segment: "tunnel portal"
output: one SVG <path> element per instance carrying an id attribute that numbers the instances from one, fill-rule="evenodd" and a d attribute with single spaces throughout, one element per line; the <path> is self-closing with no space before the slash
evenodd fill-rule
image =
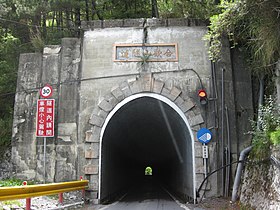
<path id="1" fill-rule="evenodd" d="M 193 154 L 192 136 L 185 117 L 173 103 L 166 98 L 155 94 L 152 96 L 147 94 L 146 96 L 136 97 L 114 109 L 112 115 L 107 117 L 107 122 L 103 127 L 103 134 L 101 137 L 100 172 L 100 201 L 110 199 L 123 190 L 127 190 L 134 186 L 142 185 L 148 177 L 145 174 L 145 170 L 148 165 L 153 169 L 153 176 L 148 178 L 153 180 L 152 181 L 160 184 L 185 199 L 194 198 L 194 186 L 195 180 Z"/>
<path id="2" fill-rule="evenodd" d="M 217 197 L 225 193 L 225 173 L 214 173 L 201 189 L 200 194 L 194 192 L 203 182 L 205 175 L 221 166 L 225 157 L 224 148 L 219 143 L 225 141 L 225 146 L 231 147 L 228 160 L 234 160 L 243 148 L 251 142 L 251 135 L 243 135 L 251 129 L 248 120 L 253 117 L 252 90 L 251 78 L 242 59 L 242 53 L 238 50 L 229 50 L 227 39 L 223 44 L 221 60 L 213 64 L 209 59 L 207 46 L 203 39 L 209 28 L 200 21 L 189 19 L 156 19 L 143 18 L 139 19 L 110 20 L 82 22 L 83 38 L 63 38 L 60 45 L 49 45 L 44 47 L 43 53 L 25 53 L 19 57 L 17 88 L 15 98 L 12 137 L 11 163 L 15 177 L 20 179 L 53 182 L 74 181 L 81 176 L 90 181 L 86 193 L 87 199 L 96 204 L 110 195 L 129 187 L 131 183 L 140 183 L 146 166 L 152 167 L 152 180 L 156 179 L 183 196 Z M 54 137 L 48 139 L 44 156 L 44 145 L 40 137 L 36 137 L 36 126 L 37 102 L 40 97 L 39 87 L 53 83 L 53 93 L 50 99 L 55 99 Z M 202 128 L 207 128 L 213 131 L 213 137 L 207 148 L 193 137 Z M 220 126 L 220 120 L 224 112 L 223 103 L 227 105 L 230 130 L 226 126 Z M 208 104 L 202 105 L 197 94 L 202 87 L 208 93 Z M 221 101 L 221 89 L 224 85 L 222 77 L 225 83 L 224 91 L 226 97 Z M 230 142 L 228 146 L 223 134 L 230 133 Z M 207 161 L 203 160 L 206 156 L 204 152 L 210 153 Z M 228 182 L 229 190 L 232 182 Z M 147 53 L 152 56 L 142 56 Z M 44 157 L 50 157 L 47 162 Z"/>

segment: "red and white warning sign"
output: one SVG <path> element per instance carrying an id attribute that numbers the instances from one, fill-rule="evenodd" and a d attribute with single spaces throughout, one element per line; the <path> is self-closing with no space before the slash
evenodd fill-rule
<path id="1" fill-rule="evenodd" d="M 54 135 L 54 120 L 55 104 L 55 100 L 53 99 L 39 99 L 37 102 L 37 112 L 36 131 L 36 136 L 39 137 L 53 137 Z"/>

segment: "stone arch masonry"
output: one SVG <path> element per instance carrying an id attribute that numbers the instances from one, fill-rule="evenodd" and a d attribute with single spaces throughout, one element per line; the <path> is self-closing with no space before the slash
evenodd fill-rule
<path id="1" fill-rule="evenodd" d="M 84 166 L 84 170 L 85 174 L 90 181 L 89 190 L 94 194 L 93 197 L 97 198 L 98 184 L 99 165 L 91 164 L 92 160 L 97 163 L 99 159 L 100 139 L 101 130 L 106 118 L 112 109 L 120 102 L 124 99 L 134 94 L 148 92 L 159 94 L 166 97 L 176 104 L 186 116 L 194 136 L 196 136 L 196 132 L 203 126 L 204 120 L 199 107 L 193 101 L 190 97 L 186 96 L 183 97 L 180 88 L 173 86 L 170 90 L 164 81 L 156 80 L 151 73 L 145 73 L 136 78 L 128 80 L 112 88 L 110 92 L 100 101 L 92 113 L 89 122 L 91 125 L 91 130 L 86 131 L 85 148 L 85 157 L 87 160 L 88 164 Z M 200 143 L 196 143 L 194 152 L 196 158 L 195 163 L 196 163 L 195 167 L 197 180 L 197 186 L 203 181 L 203 160 L 201 152 L 203 147 Z"/>

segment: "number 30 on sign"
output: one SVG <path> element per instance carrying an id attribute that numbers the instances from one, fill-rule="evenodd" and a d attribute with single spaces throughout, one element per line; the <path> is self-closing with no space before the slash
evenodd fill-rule
<path id="1" fill-rule="evenodd" d="M 48 85 L 46 85 L 41 89 L 40 90 L 40 96 L 43 98 L 48 98 L 52 96 L 53 90 L 51 86 L 47 84 Z"/>

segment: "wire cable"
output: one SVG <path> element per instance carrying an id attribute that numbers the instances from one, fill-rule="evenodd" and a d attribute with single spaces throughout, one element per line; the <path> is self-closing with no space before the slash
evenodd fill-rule
<path id="1" fill-rule="evenodd" d="M 205 181 L 208 180 L 209 177 L 213 174 L 219 171 L 220 170 L 230 166 L 233 164 L 241 162 L 245 162 L 243 161 L 237 160 L 239 161 L 234 161 L 217 169 L 209 173 L 205 178 L 200 185 L 200 186 L 197 191 L 197 197 L 199 197 L 199 193 Z"/>
<path id="2" fill-rule="evenodd" d="M 69 83 L 73 83 L 78 82 L 87 81 L 99 79 L 104 79 L 108 78 L 119 77 L 132 76 L 139 75 L 139 71 L 138 73 L 124 74 L 120 75 L 116 75 L 97 77 L 93 77 L 81 79 L 75 79 L 67 81 L 56 83 L 50 83 L 49 85 L 59 88 L 58 87 L 61 85 Z M 13 92 L 9 92 L 1 94 L 0 93 L 0 97 L 11 95 L 22 92 L 34 92 L 39 90 L 45 86 L 43 85 L 44 86 L 39 86 L 35 88 L 31 88 L 22 90 L 20 90 Z M 160 73 L 170 72 L 183 71 L 191 71 L 195 73 L 199 79 L 201 89 L 202 88 L 203 88 L 202 82 L 200 77 L 198 73 L 195 70 L 191 69 L 179 69 L 177 70 L 173 70 L 157 72 L 152 72 L 153 74 Z"/>

